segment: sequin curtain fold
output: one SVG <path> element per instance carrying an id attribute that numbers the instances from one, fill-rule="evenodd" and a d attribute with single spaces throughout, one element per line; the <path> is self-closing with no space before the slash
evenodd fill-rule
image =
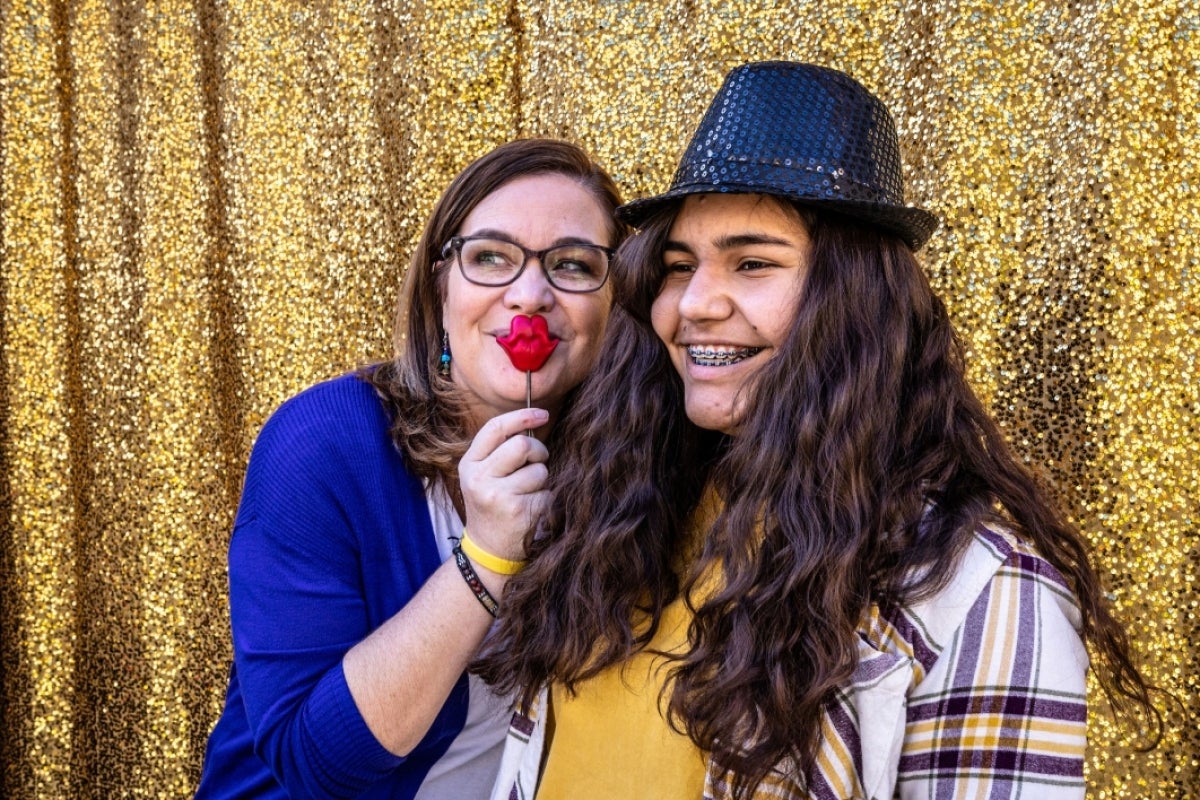
<path id="1" fill-rule="evenodd" d="M 852 1 L 759 3 L 712 0 L 270 2 L 250 0 L 55 2 L 0 0 L 0 667 L 0 796 L 11 798 L 190 797 L 208 732 L 220 709 L 229 655 L 224 556 L 248 450 L 267 413 L 302 386 L 388 354 L 395 292 L 421 223 L 449 178 L 472 158 L 510 137 L 547 135 L 577 140 L 611 168 L 629 198 L 659 189 L 725 70 L 746 60 L 787 57 L 846 69 L 882 96 L 899 120 L 910 201 L 936 210 L 945 224 L 921 256 L 970 347 L 973 378 L 1022 454 L 1055 484 L 1093 544 L 1114 598 L 1153 679 L 1174 691 L 1193 717 L 1168 707 L 1169 736 L 1156 752 L 1136 753 L 1136 736 L 1113 725 L 1097 692 L 1087 773 L 1092 797 L 1200 799 L 1199 670 L 1200 472 L 1197 354 L 1200 322 L 1200 7 L 1192 0 L 1126 2 Z"/>

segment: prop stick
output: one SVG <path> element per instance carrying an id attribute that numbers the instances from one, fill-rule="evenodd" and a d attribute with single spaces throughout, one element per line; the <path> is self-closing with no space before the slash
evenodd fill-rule
<path id="1" fill-rule="evenodd" d="M 526 373 L 526 394 L 527 408 L 531 407 L 532 395 L 532 372 L 539 370 L 545 363 L 557 345 L 559 340 L 550 337 L 545 319 L 539 315 L 530 316 L 515 315 L 510 322 L 510 331 L 507 336 L 497 337 L 497 341 L 507 354 L 514 367 Z M 525 435 L 532 435 L 532 431 L 527 430 Z"/>

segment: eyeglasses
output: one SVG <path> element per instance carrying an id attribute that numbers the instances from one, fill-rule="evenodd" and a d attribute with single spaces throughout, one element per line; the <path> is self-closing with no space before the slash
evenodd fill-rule
<path id="1" fill-rule="evenodd" d="M 444 260 L 455 254 L 464 279 L 474 284 L 492 287 L 504 286 L 512 283 L 520 276 L 531 258 L 537 258 L 551 286 L 564 292 L 583 293 L 596 291 L 606 283 L 613 249 L 593 244 L 573 244 L 559 245 L 536 252 L 510 241 L 487 237 L 467 237 L 455 236 L 442 249 L 441 255 Z"/>

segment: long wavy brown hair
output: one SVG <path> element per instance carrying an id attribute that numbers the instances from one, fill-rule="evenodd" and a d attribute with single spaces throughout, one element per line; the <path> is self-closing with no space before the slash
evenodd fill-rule
<path id="1" fill-rule="evenodd" d="M 734 775 L 735 796 L 746 796 L 771 771 L 791 758 L 803 779 L 813 768 L 823 710 L 857 665 L 856 628 L 870 604 L 909 604 L 944 587 L 978 525 L 990 522 L 1006 526 L 1034 545 L 1068 580 L 1081 606 L 1084 630 L 1102 686 L 1117 708 L 1136 707 L 1158 720 L 1120 624 L 1111 615 L 1080 533 L 1064 519 L 1045 489 L 1015 457 L 965 378 L 963 348 L 911 250 L 898 238 L 834 214 L 796 207 L 812 239 L 810 273 L 787 339 L 745 390 L 746 406 L 736 437 L 700 430 L 686 419 L 680 381 L 650 323 L 650 309 L 664 275 L 662 247 L 679 206 L 662 210 L 622 247 L 613 279 L 616 303 L 600 362 L 581 390 L 577 405 L 561 424 L 561 448 L 551 459 L 553 503 L 530 546 L 531 565 L 506 587 L 501 624 L 476 668 L 486 679 L 530 704 L 538 690 L 554 681 L 570 688 L 648 645 L 665 606 L 707 573 L 724 577 L 696 609 L 687 651 L 676 664 L 668 702 L 671 721 Z M 685 524 L 709 482 L 725 503 L 689 576 L 673 571 Z"/>
<path id="2" fill-rule="evenodd" d="M 465 403 L 452 381 L 437 372 L 442 346 L 442 312 L 450 263 L 441 260 L 442 249 L 475 207 L 490 194 L 516 178 L 558 173 L 574 180 L 591 192 L 610 220 L 611 247 L 619 245 L 629 229 L 614 216 L 621 201 L 619 190 L 607 172 L 574 143 L 549 139 L 522 139 L 503 144 L 469 164 L 450 184 L 432 211 L 411 259 L 397 305 L 393 337 L 394 355 L 391 360 L 366 367 L 361 374 L 372 384 L 391 413 L 391 437 L 415 473 L 447 487 L 453 497 L 457 492 L 457 467 L 471 440 Z M 572 404 L 569 394 L 563 408 Z"/>

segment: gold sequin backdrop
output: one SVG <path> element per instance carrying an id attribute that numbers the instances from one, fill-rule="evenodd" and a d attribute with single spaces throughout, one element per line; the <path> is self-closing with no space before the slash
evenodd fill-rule
<path id="1" fill-rule="evenodd" d="M 219 710 L 229 651 L 223 557 L 249 445 L 272 407 L 308 383 L 389 353 L 390 309 L 408 251 L 437 193 L 468 160 L 511 136 L 549 135 L 578 140 L 611 168 L 629 197 L 658 189 L 725 70 L 743 60 L 784 57 L 846 68 L 883 97 L 899 119 L 911 201 L 936 209 L 946 223 L 922 257 L 970 346 L 975 380 L 1023 454 L 1075 497 L 1073 512 L 1088 535 L 1150 675 L 1193 709 L 1200 691 L 1198 593 L 1200 223 L 1200 12 L 1195 1 L 812 0 L 755 4 L 720 0 L 477 2 L 87 1 L 0 0 L 0 310 L 3 688 L 0 698 L 1 795 L 10 798 L 188 797 L 197 777 L 204 739 Z M 1139 755 L 1097 701 L 1087 775 L 1094 798 L 1200 798 L 1196 720 L 1172 710 L 1163 747 Z"/>

